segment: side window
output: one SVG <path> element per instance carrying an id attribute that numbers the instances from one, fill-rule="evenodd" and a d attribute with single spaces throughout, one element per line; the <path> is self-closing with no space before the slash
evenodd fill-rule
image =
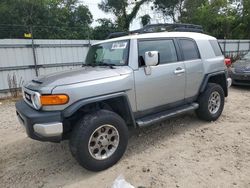
<path id="1" fill-rule="evenodd" d="M 220 46 L 217 41 L 218 40 L 211 40 L 209 41 L 211 45 L 216 56 L 222 56 L 223 54 Z"/>
<path id="2" fill-rule="evenodd" d="M 160 55 L 160 64 L 164 64 L 173 62 L 177 62 L 177 55 L 175 47 L 173 40 L 169 40 L 155 40 L 139 41 L 139 66 L 144 66 L 145 64 L 144 60 L 145 58 L 145 52 L 150 51 L 158 51 Z"/>
<path id="3" fill-rule="evenodd" d="M 184 60 L 189 60 L 200 59 L 200 57 L 196 43 L 192 40 L 186 39 L 180 39 L 179 42 L 180 40 L 180 45 L 183 52 Z"/>

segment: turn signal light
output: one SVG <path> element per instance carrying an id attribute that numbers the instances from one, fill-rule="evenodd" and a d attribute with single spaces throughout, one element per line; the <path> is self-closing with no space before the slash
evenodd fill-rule
<path id="1" fill-rule="evenodd" d="M 62 105 L 68 103 L 69 99 L 70 98 L 66 95 L 61 94 L 59 95 L 43 95 L 40 97 L 41 105 L 45 106 L 52 105 Z"/>

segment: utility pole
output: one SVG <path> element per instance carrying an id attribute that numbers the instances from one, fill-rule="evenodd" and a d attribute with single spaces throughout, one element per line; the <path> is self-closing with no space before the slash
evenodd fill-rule
<path id="1" fill-rule="evenodd" d="M 33 32 L 33 28 L 31 25 L 30 29 L 31 35 L 32 45 L 33 59 L 34 59 L 35 71 L 36 76 L 38 76 L 38 69 L 36 55 L 35 47 L 34 42 Z"/>

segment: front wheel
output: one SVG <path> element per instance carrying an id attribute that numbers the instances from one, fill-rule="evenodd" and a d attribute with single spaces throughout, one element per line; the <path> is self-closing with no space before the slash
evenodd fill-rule
<path id="1" fill-rule="evenodd" d="M 209 121 L 213 121 L 217 120 L 220 116 L 224 108 L 224 98 L 225 100 L 224 92 L 221 86 L 217 84 L 213 83 L 208 83 L 206 90 L 200 95 L 198 99 L 199 107 L 196 111 L 197 116 L 201 119 L 204 120 Z"/>
<path id="2" fill-rule="evenodd" d="M 70 141 L 70 147 L 72 154 L 83 167 L 89 170 L 94 171 L 99 171 L 104 170 L 112 166 L 120 160 L 124 153 L 126 149 L 128 140 L 128 130 L 125 122 L 120 116 L 113 112 L 106 110 L 99 110 L 99 111 L 86 115 L 78 122 L 72 133 Z"/>

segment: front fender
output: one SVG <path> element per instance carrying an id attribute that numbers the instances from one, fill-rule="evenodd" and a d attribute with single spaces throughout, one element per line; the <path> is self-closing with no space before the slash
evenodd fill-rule
<path id="1" fill-rule="evenodd" d="M 129 118 L 134 126 L 136 126 L 134 115 L 132 109 L 127 95 L 123 92 L 118 92 L 120 93 L 114 93 L 100 96 L 84 99 L 78 101 L 74 103 L 61 112 L 63 113 L 62 114 L 63 118 L 68 118 L 74 114 L 80 109 L 85 106 L 89 104 L 100 102 L 104 102 L 110 100 L 119 98 L 123 98 L 124 100 L 124 111 L 126 111 L 129 116 L 128 118 Z"/>

